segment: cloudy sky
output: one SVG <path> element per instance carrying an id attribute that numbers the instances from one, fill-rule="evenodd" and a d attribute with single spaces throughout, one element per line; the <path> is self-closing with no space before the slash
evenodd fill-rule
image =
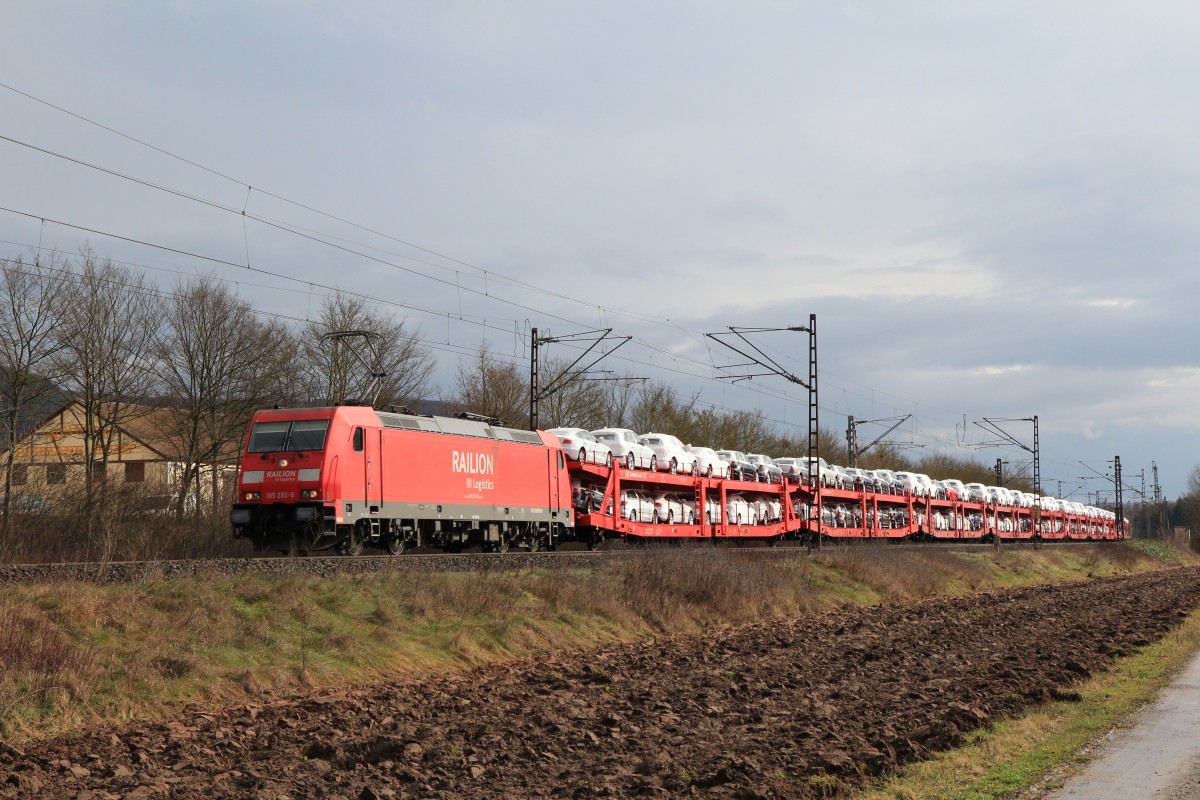
<path id="1" fill-rule="evenodd" d="M 529 326 L 559 334 L 603 326 L 636 338 L 607 361 L 608 368 L 659 377 L 722 408 L 761 408 L 786 431 L 806 423 L 801 393 L 778 378 L 730 385 L 715 367 L 731 361 L 701 335 L 728 326 L 792 326 L 819 315 L 822 424 L 843 430 L 847 413 L 869 419 L 912 414 L 894 438 L 987 460 L 1023 458 L 1019 450 L 974 449 L 988 438 L 975 420 L 1039 416 L 1045 491 L 1080 498 L 1102 488 L 1106 460 L 1119 454 L 1128 484 L 1156 460 L 1167 496 L 1179 494 L 1200 457 L 1200 373 L 1195 325 L 1200 229 L 1200 10 L 1185 2 L 645 2 L 67 3 L 6 4 L 0 81 L 0 254 L 81 247 L 140 266 L 164 286 L 196 272 L 231 280 L 257 310 L 304 319 L 333 287 L 362 294 L 419 325 L 448 380 L 458 357 L 487 342 L 498 354 L 523 361 Z M 807 370 L 807 341 L 796 333 L 756 339 L 800 375 Z M 1012 422 L 1013 434 L 1031 444 L 1032 425 Z"/>

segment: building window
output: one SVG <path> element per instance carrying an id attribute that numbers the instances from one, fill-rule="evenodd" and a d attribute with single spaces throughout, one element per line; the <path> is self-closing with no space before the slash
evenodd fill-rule
<path id="1" fill-rule="evenodd" d="M 67 465 L 62 463 L 52 463 L 47 465 L 47 484 L 64 484 L 66 480 Z"/>
<path id="2" fill-rule="evenodd" d="M 12 484 L 16 486 L 26 485 L 28 478 L 28 465 L 22 464 L 14 464 L 12 470 Z"/>
<path id="3" fill-rule="evenodd" d="M 94 483 L 101 483 L 105 481 L 107 477 L 107 464 L 101 462 L 93 464 L 92 478 Z"/>
<path id="4" fill-rule="evenodd" d="M 140 483 L 145 481 L 145 461 L 129 461 L 125 463 L 125 483 Z"/>

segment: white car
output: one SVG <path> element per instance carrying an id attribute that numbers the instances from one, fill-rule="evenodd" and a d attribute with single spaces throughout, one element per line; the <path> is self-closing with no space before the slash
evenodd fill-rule
<path id="1" fill-rule="evenodd" d="M 759 499 L 757 503 L 758 518 L 759 524 L 770 524 L 782 522 L 783 514 L 783 507 L 781 501 L 775 496 L 767 496 Z"/>
<path id="2" fill-rule="evenodd" d="M 655 509 L 653 500 L 647 493 L 636 490 L 624 490 L 621 494 L 621 517 L 636 522 L 653 522 L 655 518 Z"/>
<path id="3" fill-rule="evenodd" d="M 960 480 L 954 479 L 946 479 L 942 481 L 947 489 L 952 489 L 957 495 L 957 500 L 966 500 L 968 495 L 966 487 Z"/>
<path id="4" fill-rule="evenodd" d="M 555 428 L 545 431 L 554 435 L 559 439 L 568 458 L 581 462 L 601 463 L 607 465 L 611 465 L 613 454 L 612 450 L 606 445 L 598 441 L 594 435 L 588 430 L 579 428 Z"/>
<path id="5" fill-rule="evenodd" d="M 922 473 L 916 473 L 915 476 L 924 488 L 926 497 L 937 497 L 937 487 L 932 478 L 926 474 Z"/>
<path id="6" fill-rule="evenodd" d="M 673 474 L 679 473 L 698 474 L 697 460 L 695 456 L 686 449 L 681 441 L 673 435 L 657 433 L 647 433 L 639 436 L 639 442 L 652 450 L 656 454 L 658 466 Z"/>
<path id="7" fill-rule="evenodd" d="M 721 459 L 712 448 L 687 445 L 686 449 L 696 458 L 698 473 L 709 477 L 729 477 L 730 469 L 728 462 Z"/>
<path id="8" fill-rule="evenodd" d="M 654 495 L 655 521 L 659 523 L 692 525 L 696 524 L 696 512 L 694 499 L 689 498 L 685 500 L 683 496 L 675 493 L 661 492 Z"/>
<path id="9" fill-rule="evenodd" d="M 829 465 L 829 469 L 834 473 L 834 477 L 832 487 L 847 490 L 852 490 L 854 485 L 854 476 L 848 472 L 846 468 L 840 465 Z"/>
<path id="10" fill-rule="evenodd" d="M 903 471 L 894 473 L 897 480 L 903 488 L 903 490 L 919 497 L 927 496 L 928 490 L 920 479 L 914 473 Z"/>
<path id="11" fill-rule="evenodd" d="M 964 485 L 968 493 L 966 500 L 979 503 L 986 502 L 988 496 L 987 487 L 980 483 L 968 483 Z"/>
<path id="12" fill-rule="evenodd" d="M 657 457 L 654 451 L 639 442 L 636 433 L 629 429 L 613 428 L 603 428 L 591 431 L 598 441 L 608 446 L 612 452 L 615 460 L 620 460 L 627 469 L 637 469 L 641 468 L 653 470 L 657 469 Z"/>
<path id="13" fill-rule="evenodd" d="M 753 503 L 748 502 L 744 496 L 735 493 L 727 495 L 726 510 L 726 523 L 736 525 L 757 525 L 757 513 Z"/>
<path id="14" fill-rule="evenodd" d="M 720 503 L 710 495 L 706 494 L 705 503 L 705 521 L 709 524 L 717 524 L 721 519 L 722 515 L 722 511 Z M 688 502 L 685 498 L 685 504 Z"/>
<path id="15" fill-rule="evenodd" d="M 883 491 L 893 494 L 900 493 L 903 491 L 901 483 L 897 478 L 895 472 L 891 470 L 883 468 L 874 470 L 875 476 L 883 482 Z"/>
<path id="16" fill-rule="evenodd" d="M 699 520 L 697 509 L 698 505 L 695 496 L 685 493 L 675 495 L 683 505 L 684 512 L 683 519 L 693 525 L 698 524 Z M 714 523 L 720 521 L 720 505 L 718 501 L 713 499 L 712 495 L 706 494 L 705 501 L 705 522 Z"/>

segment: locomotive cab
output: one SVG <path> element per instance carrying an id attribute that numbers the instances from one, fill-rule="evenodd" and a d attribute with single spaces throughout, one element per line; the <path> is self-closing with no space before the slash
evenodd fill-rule
<path id="1" fill-rule="evenodd" d="M 234 538 L 249 538 L 261 549 L 277 549 L 288 552 L 322 549 L 337 544 L 335 512 L 326 459 L 327 444 L 335 416 L 333 407 L 282 411 L 261 411 L 255 415 L 248 435 L 239 473 L 238 493 L 230 515 Z"/>

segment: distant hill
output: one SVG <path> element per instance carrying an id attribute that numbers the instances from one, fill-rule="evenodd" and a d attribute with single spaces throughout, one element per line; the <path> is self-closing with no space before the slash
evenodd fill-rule
<path id="1" fill-rule="evenodd" d="M 17 434 L 19 438 L 38 426 L 47 418 L 63 407 L 70 399 L 69 394 L 50 381 L 41 381 L 26 394 L 31 394 L 35 397 L 27 402 L 19 414 L 17 424 Z M 11 384 L 5 376 L 0 375 L 0 414 L 6 416 L 9 405 L 7 398 L 11 390 Z"/>

